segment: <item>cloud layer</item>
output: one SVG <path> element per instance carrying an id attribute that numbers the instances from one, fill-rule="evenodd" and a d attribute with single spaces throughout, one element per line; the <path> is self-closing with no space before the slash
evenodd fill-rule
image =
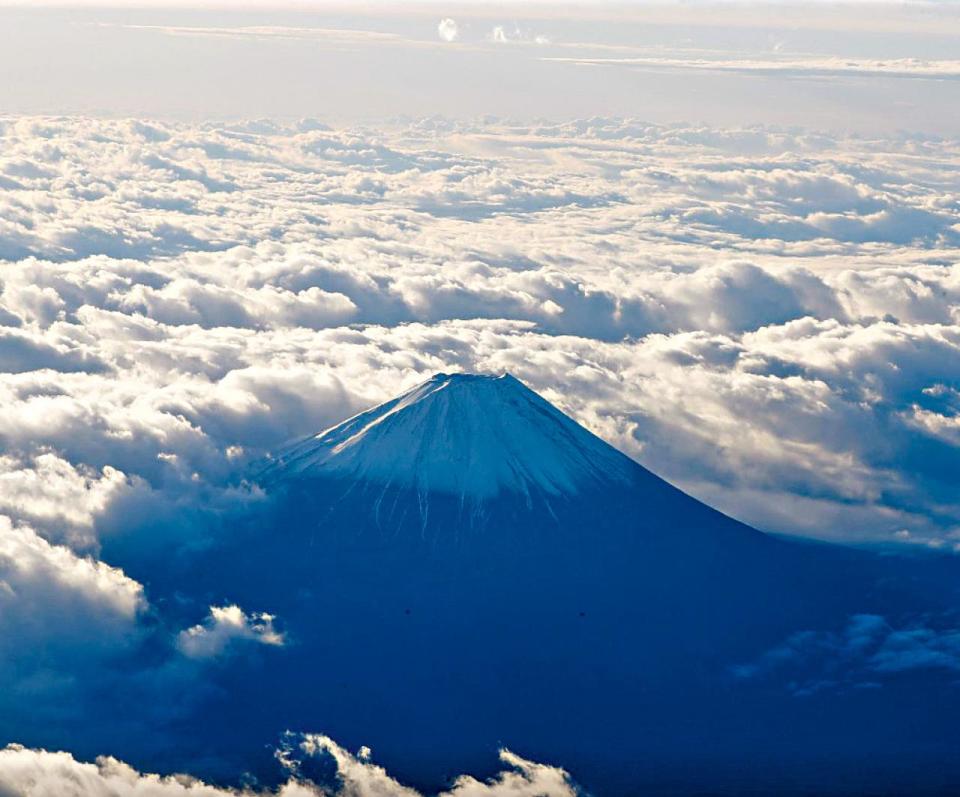
<path id="1" fill-rule="evenodd" d="M 0 329 L 0 479 L 3 510 L 57 539 L 90 551 L 123 504 L 167 506 L 238 500 L 225 486 L 244 463 L 292 437 L 317 430 L 440 369 L 511 370 L 586 424 L 658 472 L 723 509 L 762 528 L 834 538 L 951 543 L 958 514 L 949 460 L 957 445 L 958 300 L 958 189 L 954 142 L 933 139 L 863 140 L 767 129 L 663 128 L 626 120 L 596 120 L 522 128 L 494 122 L 468 125 L 429 120 L 390 130 L 329 130 L 316 123 L 179 126 L 145 122 L 15 118 L 3 121 Z M 67 510 L 50 496 L 75 495 Z"/>

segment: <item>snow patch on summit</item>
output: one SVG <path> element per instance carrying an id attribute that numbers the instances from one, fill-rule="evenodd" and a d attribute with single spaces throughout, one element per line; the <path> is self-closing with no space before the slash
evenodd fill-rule
<path id="1" fill-rule="evenodd" d="M 271 481 L 332 475 L 397 487 L 452 494 L 482 501 L 503 492 L 527 495 L 538 493 L 553 496 L 576 493 L 588 485 L 630 483 L 640 466 L 590 432 L 510 375 L 438 374 L 408 392 L 279 452 L 265 475 Z"/>

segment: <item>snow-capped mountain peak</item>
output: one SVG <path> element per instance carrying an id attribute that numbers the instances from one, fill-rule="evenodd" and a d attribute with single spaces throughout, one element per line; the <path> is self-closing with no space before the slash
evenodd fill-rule
<path id="1" fill-rule="evenodd" d="M 451 494 L 482 501 L 501 492 L 554 495 L 578 493 L 584 486 L 628 482 L 640 466 L 558 410 L 511 375 L 439 374 L 401 395 L 279 452 L 269 468 L 269 480 L 333 476 L 357 479 L 386 486 Z"/>

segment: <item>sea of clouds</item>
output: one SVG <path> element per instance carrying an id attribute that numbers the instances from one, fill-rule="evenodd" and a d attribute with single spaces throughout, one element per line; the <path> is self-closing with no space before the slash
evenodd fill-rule
<path id="1" fill-rule="evenodd" d="M 439 371 L 511 372 L 596 433 L 699 498 L 763 529 L 845 541 L 960 546 L 957 457 L 960 440 L 960 149 L 957 142 L 927 137 L 847 138 L 796 130 L 665 127 L 612 118 L 521 126 L 490 120 L 470 124 L 428 119 L 369 129 L 331 130 L 316 122 L 199 125 L 66 118 L 0 118 L 0 671 L 6 683 L 0 709 L 30 726 L 54 723 L 81 728 L 90 708 L 70 702 L 135 649 L 160 648 L 145 690 L 192 683 L 211 660 L 285 644 L 283 630 L 256 607 L 213 606 L 203 624 L 168 628 L 143 585 L 98 557 L 105 538 L 149 546 L 152 534 L 190 535 L 193 524 L 261 499 L 240 477 L 249 464 L 286 441 L 320 430 Z M 91 784 L 83 794 L 222 794 L 200 783 L 143 776 L 112 760 L 82 765 L 68 756 L 12 747 L 0 754 L 0 792 L 62 794 L 53 777 Z M 523 793 L 522 782 L 551 777 L 549 795 L 573 793 L 564 773 L 507 756 L 506 786 L 463 780 L 452 794 Z M 373 764 L 310 736 L 344 770 L 368 774 Z M 819 651 L 847 642 L 815 637 L 785 644 Z M 895 633 L 877 618 L 871 657 Z M 294 777 L 283 794 L 314 794 Z M 750 672 L 772 668 L 769 656 Z"/>

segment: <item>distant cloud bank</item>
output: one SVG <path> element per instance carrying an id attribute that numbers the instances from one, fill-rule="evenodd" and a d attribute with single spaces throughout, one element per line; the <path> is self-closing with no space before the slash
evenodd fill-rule
<path id="1" fill-rule="evenodd" d="M 555 57 L 544 59 L 555 62 L 568 62 L 591 66 L 605 66 L 640 69 L 661 69 L 696 70 L 761 74 L 779 74 L 816 77 L 831 76 L 871 76 L 924 79 L 960 79 L 960 61 L 944 59 L 938 60 L 926 60 L 914 58 L 872 59 L 853 58 L 781 57 L 772 54 L 766 58 L 745 58 L 733 59 L 718 57 L 706 58 L 647 57 L 597 58 Z"/>

